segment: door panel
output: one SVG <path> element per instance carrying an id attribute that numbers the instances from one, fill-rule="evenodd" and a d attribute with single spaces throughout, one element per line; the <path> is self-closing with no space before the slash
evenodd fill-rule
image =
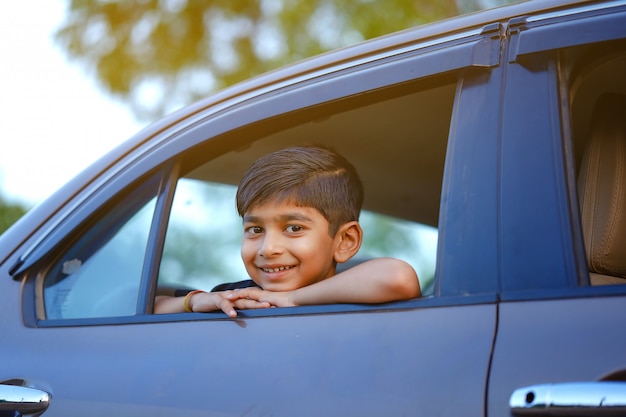
<path id="1" fill-rule="evenodd" d="M 94 416 L 124 415 L 147 416 L 180 414 L 193 415 L 328 415 L 388 416 L 405 414 L 431 416 L 482 415 L 485 380 L 495 323 L 495 305 L 487 304 L 452 307 L 433 307 L 399 311 L 245 318 L 234 320 L 209 320 L 152 324 L 35 329 L 23 328 L 15 335 L 20 341 L 20 349 L 12 349 L 13 360 L 3 365 L 2 374 L 22 377 L 53 396 L 45 416 L 89 415 Z"/>
<path id="2" fill-rule="evenodd" d="M 538 415 L 596 415 L 596 409 L 550 409 L 544 414 L 535 399 L 542 397 L 547 384 L 551 384 L 552 402 L 564 404 L 581 404 L 593 396 L 611 401 L 612 384 L 598 385 L 598 381 L 620 381 L 626 384 L 626 334 L 623 323 L 626 311 L 626 290 L 625 286 L 590 287 L 579 216 L 576 174 L 590 131 L 591 107 L 603 92 L 619 93 L 624 90 L 623 63 L 624 12 L 622 6 L 612 9 L 591 5 L 589 10 L 583 6 L 580 13 L 556 14 L 530 19 L 522 25 L 523 31 L 512 30 L 510 53 L 518 55 L 507 68 L 501 161 L 502 216 L 501 221 L 501 299 L 498 314 L 498 326 L 488 390 L 488 416 L 512 416 L 509 402 L 513 393 L 520 388 L 538 386 L 536 394 L 514 399 L 516 404 L 525 403 L 516 413 Z M 616 248 L 614 255 L 618 259 L 623 248 Z"/>
<path id="3" fill-rule="evenodd" d="M 515 389 L 538 384 L 572 382 L 592 382 L 601 380 L 612 374 L 626 371 L 626 334 L 623 330 L 623 319 L 626 315 L 626 295 L 587 298 L 535 301 L 505 302 L 499 306 L 499 326 L 488 393 L 488 416 L 510 416 L 508 402 Z"/>

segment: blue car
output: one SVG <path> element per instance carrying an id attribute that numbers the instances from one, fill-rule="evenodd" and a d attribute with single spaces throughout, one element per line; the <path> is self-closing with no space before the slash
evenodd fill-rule
<path id="1" fill-rule="evenodd" d="M 149 126 L 98 161 L 25 216 L 0 238 L 0 415 L 88 416 L 430 416 L 626 416 L 626 89 L 626 1 L 536 0 L 480 12 L 399 32 L 306 60 L 226 89 Z M 366 237 L 357 259 L 390 256 L 408 261 L 418 272 L 423 293 L 420 298 L 383 304 L 335 304 L 240 311 L 234 320 L 221 312 L 153 314 L 155 296 L 186 288 L 208 290 L 217 284 L 247 279 L 239 251 L 242 228 L 234 206 L 234 191 L 244 170 L 257 158 L 280 148 L 311 143 L 331 146 L 354 163 L 365 185 L 365 203 L 361 221 Z"/>

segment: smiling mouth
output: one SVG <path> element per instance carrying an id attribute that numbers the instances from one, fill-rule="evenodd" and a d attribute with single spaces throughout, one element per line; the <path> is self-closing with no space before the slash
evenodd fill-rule
<path id="1" fill-rule="evenodd" d="M 268 273 L 272 273 L 284 271 L 294 268 L 294 266 L 283 266 L 279 267 L 275 267 L 271 268 L 267 267 L 261 267 L 260 269 L 264 272 Z"/>

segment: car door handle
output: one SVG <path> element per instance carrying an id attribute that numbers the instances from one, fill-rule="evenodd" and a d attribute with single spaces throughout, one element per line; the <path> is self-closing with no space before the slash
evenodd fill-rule
<path id="1" fill-rule="evenodd" d="M 509 405 L 514 416 L 575 416 L 579 417 L 590 416 L 600 417 L 605 416 L 626 416 L 626 382 L 612 381 L 594 382 L 564 383 L 537 385 L 521 388 L 514 391 L 510 399 Z"/>
<path id="2" fill-rule="evenodd" d="M 15 385 L 0 384 L 0 413 L 7 412 L 13 413 L 17 412 L 21 414 L 31 414 L 40 413 L 46 410 L 49 404 L 51 398 L 50 394 L 44 391 L 23 386 Z"/>

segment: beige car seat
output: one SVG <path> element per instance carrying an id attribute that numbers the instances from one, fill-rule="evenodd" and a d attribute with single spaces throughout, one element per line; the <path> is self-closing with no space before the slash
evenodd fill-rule
<path id="1" fill-rule="evenodd" d="M 626 95 L 611 94 L 602 96 L 595 106 L 591 124 L 590 137 L 583 156 L 578 183 L 578 190 L 583 233 L 591 284 L 596 285 L 626 284 Z"/>

